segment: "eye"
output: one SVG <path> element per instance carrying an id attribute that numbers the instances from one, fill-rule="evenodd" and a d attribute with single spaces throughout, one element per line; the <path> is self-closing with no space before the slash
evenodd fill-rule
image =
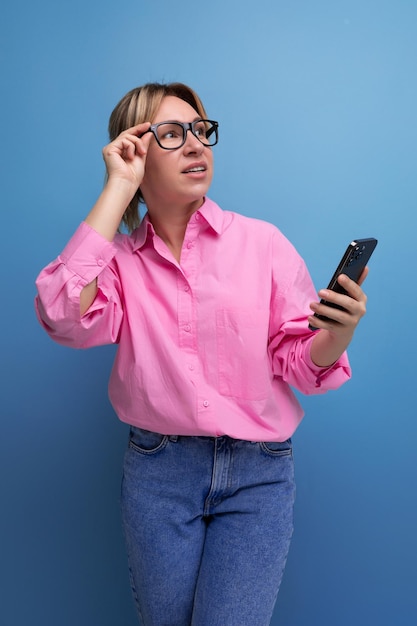
<path id="1" fill-rule="evenodd" d="M 158 130 L 158 134 L 161 140 L 166 140 L 175 139 L 181 138 L 182 140 L 183 131 L 182 127 L 177 124 L 162 124 Z"/>
<path id="2" fill-rule="evenodd" d="M 205 138 L 207 134 L 207 130 L 206 125 L 203 121 L 198 121 L 194 126 L 194 131 L 196 136 Z"/>

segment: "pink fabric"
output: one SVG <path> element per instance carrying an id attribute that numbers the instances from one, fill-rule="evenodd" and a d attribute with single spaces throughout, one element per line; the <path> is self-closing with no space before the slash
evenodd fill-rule
<path id="1" fill-rule="evenodd" d="M 271 224 L 222 210 L 207 198 L 201 209 L 192 216 L 187 227 L 179 266 L 146 217 L 133 235 L 117 235 L 113 243 L 108 242 L 86 224 L 82 223 L 60 256 L 40 273 L 37 283 L 36 309 L 40 322 L 52 338 L 63 345 L 84 348 L 110 343 L 119 343 L 109 385 L 109 396 L 121 421 L 165 434 L 220 436 L 224 434 L 241 439 L 263 441 L 284 440 L 293 434 L 304 414 L 290 386 L 306 394 L 320 393 L 339 387 L 351 376 L 346 353 L 331 368 L 319 368 L 310 361 L 310 344 L 314 334 L 308 329 L 309 303 L 318 297 L 303 261 L 288 240 Z M 99 291 L 90 309 L 80 317 L 79 298 L 82 288 L 97 277 Z"/>

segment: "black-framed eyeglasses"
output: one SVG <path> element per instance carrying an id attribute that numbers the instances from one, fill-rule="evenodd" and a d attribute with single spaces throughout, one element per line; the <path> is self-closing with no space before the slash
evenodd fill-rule
<path id="1" fill-rule="evenodd" d="M 144 133 L 152 132 L 159 146 L 166 150 L 174 150 L 183 146 L 186 140 L 188 130 L 205 146 L 214 146 L 218 141 L 218 122 L 211 120 L 200 119 L 189 123 L 183 123 L 176 121 L 167 121 L 161 122 L 151 125 L 149 129 Z"/>

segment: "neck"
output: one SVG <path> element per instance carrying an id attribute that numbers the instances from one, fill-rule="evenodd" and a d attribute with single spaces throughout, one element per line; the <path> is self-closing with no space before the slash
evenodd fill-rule
<path id="1" fill-rule="evenodd" d="M 202 201 L 193 203 L 186 207 L 177 208 L 171 206 L 167 209 L 154 210 L 147 207 L 150 220 L 156 233 L 164 242 L 171 251 L 179 264 L 182 247 L 186 229 L 190 218 L 198 209 L 202 205 Z"/>

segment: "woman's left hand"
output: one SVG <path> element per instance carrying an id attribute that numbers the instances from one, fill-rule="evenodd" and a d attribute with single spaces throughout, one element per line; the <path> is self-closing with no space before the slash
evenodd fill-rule
<path id="1" fill-rule="evenodd" d="M 367 296 L 363 291 L 361 287 L 368 273 L 368 267 L 365 267 L 357 284 L 347 276 L 343 274 L 339 276 L 338 282 L 346 291 L 348 295 L 340 294 L 334 291 L 326 289 L 320 290 L 318 294 L 320 298 L 326 301 L 337 305 L 343 307 L 343 310 L 328 306 L 324 303 L 316 302 L 309 304 L 312 311 L 320 315 L 326 316 L 330 320 L 323 320 L 319 318 L 311 316 L 308 319 L 309 323 L 316 328 L 321 329 L 325 329 L 335 336 L 347 338 L 352 336 L 361 318 L 365 315 L 366 311 Z"/>

